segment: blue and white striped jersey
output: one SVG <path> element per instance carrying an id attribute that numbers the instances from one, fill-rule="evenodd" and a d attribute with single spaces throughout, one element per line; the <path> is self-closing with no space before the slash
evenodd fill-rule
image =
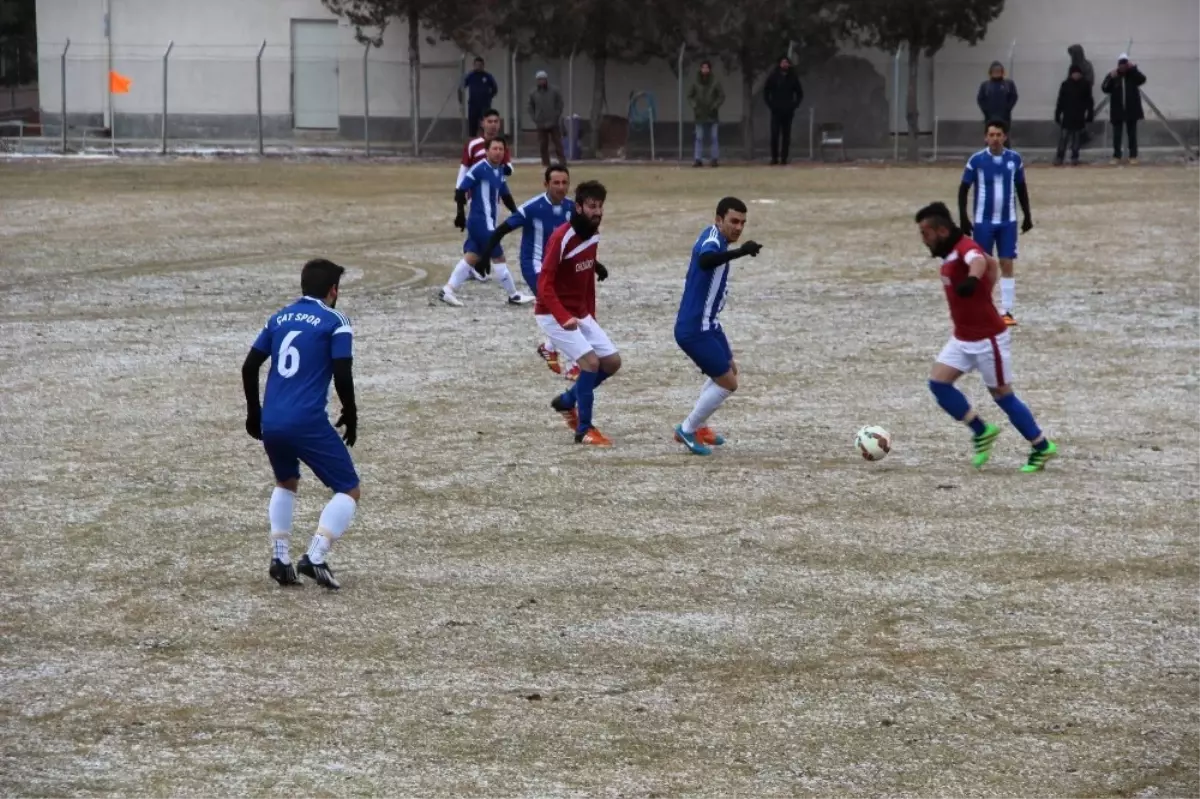
<path id="1" fill-rule="evenodd" d="M 503 170 L 503 165 L 494 168 L 486 159 L 471 167 L 456 188 L 471 193 L 467 220 L 469 228 L 478 229 L 494 230 L 500 204 L 500 196 L 511 196 Z"/>
<path id="2" fill-rule="evenodd" d="M 1022 157 L 1017 152 L 1006 149 L 999 155 L 993 155 L 987 148 L 971 155 L 964 170 L 962 183 L 974 186 L 974 206 L 973 225 L 988 224 L 997 225 L 1017 222 L 1016 208 L 1017 204 L 1016 185 L 1026 183 Z"/>
<path id="3" fill-rule="evenodd" d="M 520 250 L 520 264 L 523 269 L 531 269 L 535 273 L 540 272 L 544 255 L 545 245 L 554 231 L 565 222 L 569 222 L 575 209 L 573 200 L 567 198 L 559 205 L 553 205 L 547 194 L 543 193 L 525 202 L 504 223 L 511 230 L 522 229 L 522 238 Z"/>
<path id="4" fill-rule="evenodd" d="M 732 263 L 726 263 L 710 270 L 701 269 L 698 263 L 701 254 L 711 252 L 717 253 L 726 251 L 729 243 L 715 224 L 701 232 L 693 248 L 675 328 L 676 336 L 685 336 L 713 330 L 721 330 L 719 315 L 725 304 L 728 291 L 728 282 Z"/>

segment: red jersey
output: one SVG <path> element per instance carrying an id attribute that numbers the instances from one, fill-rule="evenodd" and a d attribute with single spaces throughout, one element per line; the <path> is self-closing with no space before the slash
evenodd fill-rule
<path id="1" fill-rule="evenodd" d="M 469 140 L 464 147 L 456 184 L 461 182 L 467 171 L 478 162 L 486 159 L 486 153 L 485 138 L 480 135 Z M 511 164 L 511 154 L 507 147 L 502 164 Z"/>
<path id="2" fill-rule="evenodd" d="M 595 266 L 599 239 L 598 234 L 583 240 L 568 222 L 556 228 L 545 246 L 545 253 L 538 281 L 535 314 L 552 314 L 560 326 L 573 317 L 581 319 L 595 314 Z"/>
<path id="3" fill-rule="evenodd" d="M 993 268 L 987 268 L 974 291 L 968 298 L 957 295 L 956 287 L 968 278 L 970 265 L 986 255 L 975 241 L 964 235 L 943 262 L 941 269 L 941 278 L 949 306 L 955 338 L 965 341 L 975 341 L 987 339 L 1007 330 L 1007 326 L 994 305 L 992 294 L 996 277 Z"/>

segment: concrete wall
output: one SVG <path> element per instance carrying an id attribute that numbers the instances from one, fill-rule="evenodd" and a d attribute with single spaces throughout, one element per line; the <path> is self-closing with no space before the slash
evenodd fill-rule
<path id="1" fill-rule="evenodd" d="M 104 9 L 111 8 L 111 67 L 134 80 L 132 93 L 113 97 L 119 136 L 157 135 L 163 100 L 162 53 L 174 39 L 167 80 L 171 136 L 232 138 L 253 137 L 257 127 L 255 56 L 263 39 L 262 98 L 266 129 L 278 135 L 289 135 L 292 109 L 291 19 L 331 19 L 318 0 L 38 0 L 41 105 L 47 122 L 56 117 L 61 105 L 58 55 L 68 37 L 67 100 L 69 118 L 106 121 L 109 49 L 104 36 Z M 1150 78 L 1146 88 L 1162 110 L 1193 132 L 1200 113 L 1200 14 L 1196 0 L 1054 0 L 1008 0 L 1004 14 L 992 24 L 987 40 L 974 48 L 953 40 L 931 61 L 923 60 L 918 88 L 923 131 L 939 119 L 944 143 L 977 141 L 979 114 L 973 98 L 991 60 L 1007 62 L 1015 39 L 1013 76 L 1021 93 L 1015 115 L 1022 142 L 1041 143 L 1052 138 L 1053 103 L 1068 62 L 1066 46 L 1083 43 L 1101 76 L 1133 37 L 1133 55 Z M 894 121 L 892 54 L 848 49 L 835 61 L 803 76 L 806 96 L 793 137 L 806 151 L 810 110 L 818 122 L 842 122 L 854 147 L 887 144 Z M 387 31 L 384 46 L 367 54 L 373 139 L 409 137 L 410 99 L 405 27 L 397 21 Z M 576 59 L 571 82 L 566 61 L 530 57 L 519 62 L 515 108 L 507 52 L 483 53 L 502 90 L 496 102 L 510 122 L 517 110 L 522 128 L 529 125 L 523 102 L 536 69 L 547 69 L 578 115 L 589 116 L 595 72 L 585 57 Z M 675 152 L 678 82 L 669 63 L 639 65 L 610 64 L 607 72 L 606 113 L 624 118 L 633 92 L 650 91 L 656 100 L 658 149 Z M 422 132 L 437 118 L 431 141 L 460 139 L 456 90 L 462 53 L 447 43 L 428 45 L 424 34 L 421 106 Z M 338 111 L 341 137 L 360 137 L 363 129 L 363 48 L 354 41 L 352 27 L 341 24 Z M 728 97 L 722 116 L 726 141 L 738 134 L 743 105 L 742 77 L 717 65 Z M 751 100 L 758 142 L 766 141 L 766 113 L 758 96 Z M 648 144 L 648 129 L 631 131 L 634 148 Z M 908 69 L 901 61 L 899 93 L 902 101 Z M 689 79 L 700 54 L 691 54 L 684 73 Z"/>

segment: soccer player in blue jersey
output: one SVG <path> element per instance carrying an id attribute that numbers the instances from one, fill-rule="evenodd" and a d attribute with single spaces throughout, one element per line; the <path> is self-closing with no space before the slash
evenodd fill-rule
<path id="1" fill-rule="evenodd" d="M 507 184 L 504 163 L 507 147 L 504 137 L 498 136 L 487 143 L 487 157 L 470 168 L 458 184 L 455 196 L 457 210 L 454 225 L 468 234 L 463 247 L 464 255 L 455 267 L 448 282 L 438 295 L 438 299 L 451 306 L 460 307 L 464 305 L 455 293 L 470 279 L 472 270 L 487 274 L 479 269 L 480 256 L 487 253 L 498 281 L 506 291 L 510 305 L 524 305 L 532 302 L 534 298 L 519 293 L 504 259 L 503 250 L 498 246 L 491 250 L 486 248 L 496 227 L 498 208 L 501 201 L 513 213 L 517 208 Z M 467 214 L 468 192 L 470 209 Z"/>
<path id="2" fill-rule="evenodd" d="M 524 279 L 536 298 L 538 279 L 542 266 L 546 244 L 555 230 L 563 224 L 570 221 L 575 209 L 573 200 L 567 197 L 570 187 L 570 175 L 566 166 L 556 164 L 546 168 L 544 178 L 545 191 L 522 204 L 505 222 L 496 228 L 477 267 L 487 272 L 490 252 L 497 248 L 503 237 L 521 228 L 520 266 Z M 552 340 L 548 337 L 538 347 L 538 353 L 553 373 L 562 374 L 562 366 Z M 606 274 L 598 264 L 596 268 L 598 278 L 603 280 Z M 574 367 L 571 372 L 578 375 L 578 368 Z"/>
<path id="3" fill-rule="evenodd" d="M 729 245 L 739 240 L 746 224 L 747 207 L 740 199 L 725 196 L 717 205 L 714 223 L 701 232 L 693 248 L 674 332 L 677 344 L 708 378 L 691 413 L 674 431 L 675 440 L 683 444 L 694 454 L 711 455 L 711 446 L 725 444 L 725 439 L 706 425 L 707 420 L 738 387 L 738 368 L 719 319 L 726 300 L 732 260 L 746 256 L 756 257 L 762 248 L 755 241 L 747 241 L 740 247 L 729 250 Z"/>
<path id="4" fill-rule="evenodd" d="M 1024 217 L 1020 229 L 1023 234 L 1029 232 L 1033 225 L 1022 157 L 1014 151 L 1005 148 L 1008 125 L 1002 121 L 989 121 L 986 130 L 987 148 L 972 155 L 966 164 L 958 195 L 959 214 L 963 233 L 974 240 L 986 254 L 998 256 L 1001 273 L 1001 304 L 1005 324 L 1014 327 L 1017 323 L 1012 313 L 1015 302 L 1014 262 L 1017 257 L 1018 232 L 1015 205 L 1019 201 Z M 967 215 L 967 198 L 973 185 L 974 189 L 974 216 Z"/>
<path id="5" fill-rule="evenodd" d="M 357 413 L 352 376 L 353 334 L 349 318 L 334 309 L 344 268 L 322 258 L 306 262 L 301 273 L 302 297 L 271 316 L 254 342 L 241 369 L 247 406 L 246 430 L 251 437 L 262 441 L 277 481 L 268 507 L 273 555 L 268 574 L 281 585 L 298 584 L 298 572 L 331 590 L 341 588 L 326 560 L 332 544 L 343 535 L 353 518 L 360 496 L 360 481 L 347 448 L 355 444 L 357 432 Z M 301 461 L 335 494 L 324 508 L 307 553 L 293 566 L 288 552 Z M 336 427 L 345 429 L 341 437 L 327 417 L 326 404 L 331 377 L 343 408 Z M 269 359 L 271 363 L 262 406 L 259 402 L 259 370 Z"/>

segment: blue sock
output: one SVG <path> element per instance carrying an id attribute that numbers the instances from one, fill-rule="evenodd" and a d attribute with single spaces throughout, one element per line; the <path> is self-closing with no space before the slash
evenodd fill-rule
<path id="1" fill-rule="evenodd" d="M 572 387 L 563 393 L 561 396 L 562 401 L 569 407 L 575 407 L 577 403 L 576 387 L 573 384 Z M 597 377 L 593 388 L 597 388 L 602 383 L 611 375 L 601 370 L 596 373 Z"/>
<path id="2" fill-rule="evenodd" d="M 594 399 L 594 390 L 599 380 L 596 372 L 581 371 L 575 384 L 571 391 L 575 394 L 577 405 L 579 423 L 577 429 L 577 433 L 585 433 L 592 425 L 592 418 Z"/>
<path id="3" fill-rule="evenodd" d="M 952 384 L 938 381 L 930 380 L 928 384 L 931 391 L 942 408 L 956 420 L 962 421 L 970 410 L 970 404 L 965 395 Z M 986 428 L 982 419 L 978 415 L 967 424 L 976 436 L 982 434 Z"/>
<path id="4" fill-rule="evenodd" d="M 1006 414 L 1013 425 L 1027 441 L 1032 441 L 1040 437 L 1042 433 L 1029 408 L 1019 399 L 1015 393 L 1011 393 L 995 399 L 996 403 Z M 1043 441 L 1036 448 L 1043 451 L 1048 445 Z"/>

